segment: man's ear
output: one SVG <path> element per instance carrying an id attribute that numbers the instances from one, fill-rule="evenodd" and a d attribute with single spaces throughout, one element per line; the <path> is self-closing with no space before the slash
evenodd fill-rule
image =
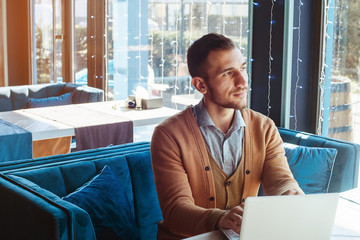
<path id="1" fill-rule="evenodd" d="M 207 86 L 205 80 L 203 78 L 199 77 L 193 77 L 192 80 L 192 84 L 200 93 L 205 94 L 206 94 L 207 90 Z"/>

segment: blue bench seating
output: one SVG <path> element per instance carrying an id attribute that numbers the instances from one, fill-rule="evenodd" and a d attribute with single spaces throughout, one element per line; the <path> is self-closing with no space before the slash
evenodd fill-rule
<path id="1" fill-rule="evenodd" d="M 156 239 L 158 222 L 162 221 L 162 216 L 156 192 L 151 165 L 149 142 L 141 142 L 75 152 L 64 155 L 51 156 L 35 159 L 27 159 L 0 163 L 0 193 L 1 197 L 0 212 L 0 234 L 5 239 L 26 239 L 30 236 L 34 239 L 96 239 L 96 227 L 88 213 L 76 205 L 64 200 L 63 197 L 75 192 L 86 183 L 100 172 L 105 166 L 109 166 L 123 185 L 127 197 L 134 210 L 136 225 L 139 232 L 140 239 Z M 357 187 L 359 170 L 359 157 L 360 145 L 292 130 L 279 128 L 280 134 L 286 144 L 292 144 L 300 147 L 322 149 L 331 149 L 333 159 L 326 166 L 326 187 L 320 191 L 329 192 L 340 192 Z M 314 155 L 313 159 L 305 158 L 300 161 L 309 161 L 315 167 L 310 169 L 310 173 L 303 174 L 306 164 L 300 164 L 300 174 L 293 174 L 301 184 L 305 179 L 306 187 L 312 192 L 319 191 L 316 185 L 317 179 L 321 174 L 317 172 L 316 164 L 323 162 Z M 311 180 L 311 185 L 306 181 Z"/>

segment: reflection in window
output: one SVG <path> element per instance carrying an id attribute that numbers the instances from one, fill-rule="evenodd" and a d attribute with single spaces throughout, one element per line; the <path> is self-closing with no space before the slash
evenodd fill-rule
<path id="1" fill-rule="evenodd" d="M 247 55 L 248 15 L 248 1 L 242 0 L 225 1 L 205 0 L 190 0 L 186 1 L 180 0 L 136 0 L 132 1 L 116 0 L 108 0 L 107 21 L 108 31 L 107 35 L 108 47 L 107 51 L 108 71 L 107 75 L 108 83 L 108 100 L 115 99 L 125 99 L 134 92 L 137 86 L 141 86 L 147 89 L 149 95 L 159 96 L 163 97 L 164 106 L 181 109 L 190 104 L 199 101 L 199 96 L 195 92 L 191 84 L 191 79 L 187 71 L 186 58 L 186 52 L 191 43 L 206 33 L 213 32 L 221 33 L 233 39 L 244 55 Z"/>

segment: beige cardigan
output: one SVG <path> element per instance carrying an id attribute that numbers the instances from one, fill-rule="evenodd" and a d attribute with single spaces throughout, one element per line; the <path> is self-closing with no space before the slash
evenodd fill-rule
<path id="1" fill-rule="evenodd" d="M 225 210 L 215 209 L 216 204 L 215 187 L 206 146 L 190 106 L 188 108 L 157 126 L 154 132 L 151 143 L 151 155 L 156 187 L 164 220 L 159 226 L 158 239 L 178 239 L 214 230 L 219 219 Z M 261 182 L 267 195 L 280 195 L 290 189 L 301 191 L 289 168 L 282 145 L 282 140 L 273 121 L 267 117 L 250 109 L 243 109 L 242 115 L 246 125 L 244 134 L 245 174 L 243 197 L 256 196 Z"/>

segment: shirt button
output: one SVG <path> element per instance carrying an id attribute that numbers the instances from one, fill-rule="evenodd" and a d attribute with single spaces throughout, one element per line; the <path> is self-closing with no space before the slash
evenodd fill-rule
<path id="1" fill-rule="evenodd" d="M 210 197 L 209 201 L 210 199 L 210 201 L 214 201 L 214 197 Z"/>
<path id="2" fill-rule="evenodd" d="M 207 165 L 205 168 L 205 171 L 209 171 L 210 169 L 209 165 L 208 167 Z"/>
<path id="3" fill-rule="evenodd" d="M 250 170 L 246 170 L 246 174 L 249 175 L 250 174 Z"/>
<path id="4" fill-rule="evenodd" d="M 227 205 L 227 210 L 230 210 L 231 208 L 230 204 L 228 207 Z"/>
<path id="5" fill-rule="evenodd" d="M 231 181 L 228 181 L 225 183 L 227 187 L 228 186 L 231 184 Z"/>

